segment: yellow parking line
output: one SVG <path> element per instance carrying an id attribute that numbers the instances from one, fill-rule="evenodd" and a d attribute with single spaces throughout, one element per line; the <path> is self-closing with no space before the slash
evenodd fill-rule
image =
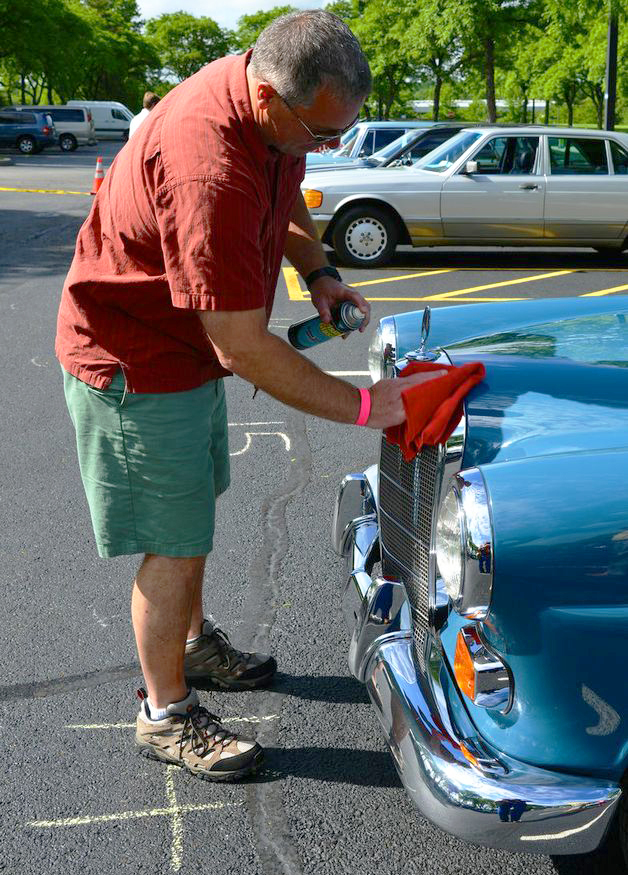
<path id="1" fill-rule="evenodd" d="M 63 190 L 40 189 L 22 188 L 0 187 L 0 191 L 6 191 L 28 193 L 47 193 L 63 195 L 72 195 L 91 196 L 90 192 Z"/>
<path id="2" fill-rule="evenodd" d="M 309 301 L 310 297 L 309 293 L 304 292 L 301 288 L 297 271 L 292 267 L 284 267 L 283 272 L 290 300 L 295 301 Z"/>
<path id="3" fill-rule="evenodd" d="M 417 273 L 402 275 L 391 277 L 382 278 L 375 280 L 355 282 L 348 283 L 354 287 L 361 287 L 370 285 L 374 285 L 411 279 L 420 277 L 429 276 L 455 271 L 458 268 L 443 268 L 439 269 L 433 269 Z"/>
<path id="4" fill-rule="evenodd" d="M 436 294 L 424 299 L 425 300 L 445 300 L 468 294 L 488 289 L 507 286 L 546 279 L 568 274 L 576 272 L 572 270 L 561 270 L 548 273 L 493 283 L 476 286 L 449 292 Z"/>
<path id="5" fill-rule="evenodd" d="M 624 291 L 628 289 L 628 285 L 622 285 L 618 286 L 593 292 L 580 295 L 583 297 L 587 297 L 604 296 L 612 294 L 620 291 Z"/>

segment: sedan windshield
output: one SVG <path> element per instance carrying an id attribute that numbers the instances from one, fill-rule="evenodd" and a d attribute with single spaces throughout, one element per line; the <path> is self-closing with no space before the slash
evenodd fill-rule
<path id="1" fill-rule="evenodd" d="M 340 146 L 338 149 L 332 151 L 334 155 L 349 156 L 354 146 L 358 136 L 359 130 L 356 125 L 341 137 Z"/>
<path id="2" fill-rule="evenodd" d="M 388 158 L 392 157 L 409 145 L 419 136 L 423 136 L 425 132 L 422 130 L 418 132 L 414 129 L 406 132 L 381 149 L 370 156 L 369 163 L 374 162 L 378 164 L 384 163 Z"/>
<path id="3" fill-rule="evenodd" d="M 447 170 L 479 139 L 483 136 L 482 132 L 476 131 L 463 131 L 433 150 L 413 165 L 413 169 L 425 170 L 427 171 L 441 173 Z"/>

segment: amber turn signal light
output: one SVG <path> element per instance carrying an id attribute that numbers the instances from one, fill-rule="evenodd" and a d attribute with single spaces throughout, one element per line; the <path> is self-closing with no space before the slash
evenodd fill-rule
<path id="1" fill-rule="evenodd" d="M 454 674 L 460 690 L 473 701 L 476 693 L 475 684 L 475 669 L 473 659 L 467 644 L 467 636 L 460 630 L 457 637 L 454 661 Z"/>
<path id="2" fill-rule="evenodd" d="M 323 201 L 323 196 L 322 192 L 315 190 L 304 190 L 303 195 L 305 203 L 308 208 L 316 208 L 321 206 Z"/>

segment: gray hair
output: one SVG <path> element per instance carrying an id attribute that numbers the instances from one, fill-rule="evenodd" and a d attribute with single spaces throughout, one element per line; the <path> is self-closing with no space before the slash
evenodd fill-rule
<path id="1" fill-rule="evenodd" d="M 372 83 L 369 65 L 357 39 L 346 24 L 337 16 L 323 10 L 307 10 L 281 16 L 272 21 L 260 34 L 254 46 L 250 64 L 251 73 L 258 79 L 268 81 L 290 105 L 310 106 L 320 87 L 327 86 L 337 98 L 353 101 L 368 96 Z"/>

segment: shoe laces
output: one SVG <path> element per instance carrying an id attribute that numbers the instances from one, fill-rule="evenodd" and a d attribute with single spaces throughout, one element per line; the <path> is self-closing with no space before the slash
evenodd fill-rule
<path id="1" fill-rule="evenodd" d="M 226 664 L 227 671 L 233 668 L 239 663 L 246 664 L 252 655 L 247 652 L 240 651 L 232 646 L 226 634 L 220 628 L 215 627 L 213 631 L 212 636 L 216 642 L 217 648 L 222 659 Z"/>
<path id="2" fill-rule="evenodd" d="M 197 705 L 185 716 L 179 744 L 179 758 L 182 759 L 184 746 L 187 741 L 191 740 L 191 749 L 194 754 L 200 757 L 204 757 L 220 744 L 222 750 L 231 742 L 236 740 L 237 736 L 227 731 L 222 725 L 219 717 L 213 714 L 201 705 Z"/>

